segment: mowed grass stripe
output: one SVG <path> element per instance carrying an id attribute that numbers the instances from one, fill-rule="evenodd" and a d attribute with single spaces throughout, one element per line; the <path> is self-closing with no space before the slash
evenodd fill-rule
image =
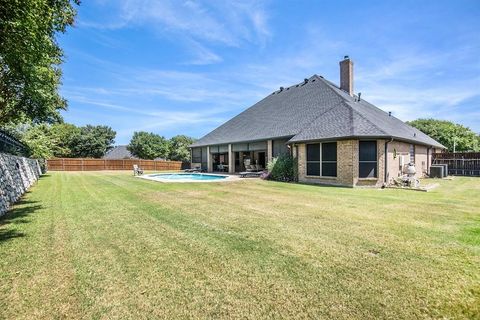
<path id="1" fill-rule="evenodd" d="M 10 254 L 2 254 L 2 283 L 10 283 L 11 288 L 0 301 L 8 304 L 2 311 L 11 315 L 8 319 L 13 317 L 22 319 L 47 318 L 54 314 L 60 316 L 80 316 L 75 286 L 73 266 L 70 259 L 72 251 L 69 246 L 64 214 L 60 201 L 43 201 L 46 199 L 61 195 L 63 191 L 64 184 L 59 181 L 61 177 L 44 176 L 20 203 L 17 208 L 18 215 L 9 222 L 9 215 L 2 220 L 2 229 L 9 228 L 19 233 L 19 237 L 11 239 L 5 244 L 3 240 L 0 244 L 1 248 L 9 250 Z M 53 183 L 52 179 L 58 180 Z"/>
<path id="2" fill-rule="evenodd" d="M 198 255 L 201 259 L 199 262 L 204 269 L 208 264 L 215 262 L 216 254 L 221 269 L 213 270 L 211 277 L 217 278 L 215 281 L 222 280 L 221 276 L 230 271 L 225 269 L 225 260 L 229 259 L 233 267 L 237 264 L 245 268 L 248 264 L 249 255 L 254 256 L 249 259 L 257 262 L 268 258 L 274 256 L 275 251 L 265 243 L 249 239 L 231 231 L 213 228 L 207 225 L 185 219 L 183 215 L 170 211 L 158 210 L 159 204 L 150 204 L 145 201 L 142 206 L 143 211 L 152 213 L 162 224 L 166 224 L 171 227 L 177 232 L 184 236 L 182 240 L 186 242 L 193 251 L 189 252 L 192 259 Z M 130 189 L 125 189 L 119 194 L 126 199 L 129 197 L 138 198 Z M 289 267 L 291 262 L 285 261 L 281 263 L 271 263 L 270 267 L 278 265 L 278 267 Z M 236 272 L 244 272 L 241 270 L 234 270 L 233 278 L 229 281 L 234 281 L 239 285 Z M 283 260 L 295 260 L 295 258 L 286 256 Z M 297 268 L 297 270 L 302 270 L 302 268 Z"/>
<path id="3" fill-rule="evenodd" d="M 338 266 L 337 269 L 339 268 Z"/>
<path id="4" fill-rule="evenodd" d="M 416 193 L 393 190 L 360 190 L 275 183 L 255 180 L 245 180 L 234 183 L 184 184 L 164 184 L 138 179 L 124 173 L 53 173 L 40 182 L 24 200 L 41 202 L 42 208 L 27 216 L 29 220 L 21 231 L 34 239 L 34 246 L 50 250 L 50 258 L 32 252 L 24 238 L 11 238 L 0 243 L 0 253 L 7 256 L 0 271 L 3 280 L 13 277 L 16 281 L 0 283 L 5 318 L 20 314 L 50 319 L 53 314 L 87 318 L 141 318 L 164 317 L 197 318 L 215 317 L 244 318 L 288 317 L 295 318 L 392 318 L 471 317 L 478 314 L 478 250 L 468 228 L 475 228 L 479 216 L 472 208 L 479 205 L 477 184 L 471 178 L 442 182 L 443 187 L 432 193 Z M 1 232 L 17 230 L 15 219 L 1 226 Z M 44 270 L 36 273 L 46 281 L 32 281 L 28 270 Z M 17 268 L 27 270 L 26 274 L 15 274 L 8 271 L 18 259 Z M 29 285 L 36 292 L 48 292 L 42 297 L 25 293 Z M 15 296 L 19 304 L 13 306 L 3 298 Z M 46 282 L 55 283 L 58 289 L 52 294 Z"/>
<path id="5" fill-rule="evenodd" d="M 341 269 L 341 267 L 337 265 L 336 264 L 335 269 L 339 270 L 337 269 Z M 216 203 L 210 200 L 215 200 L 213 199 L 206 199 L 213 203 Z M 359 278 L 360 277 L 356 276 L 355 279 L 358 280 Z M 412 284 L 414 285 L 416 281 L 416 278 L 415 280 Z M 349 270 L 346 270 L 348 271 L 344 273 L 348 273 Z M 361 280 L 361 277 L 360 278 Z"/>

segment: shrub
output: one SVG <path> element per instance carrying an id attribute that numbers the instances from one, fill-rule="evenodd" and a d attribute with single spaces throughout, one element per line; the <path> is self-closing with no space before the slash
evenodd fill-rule
<path id="1" fill-rule="evenodd" d="M 281 155 L 272 159 L 267 165 L 269 173 L 269 178 L 273 180 L 287 182 L 296 181 L 297 171 L 297 159 L 289 155 Z"/>

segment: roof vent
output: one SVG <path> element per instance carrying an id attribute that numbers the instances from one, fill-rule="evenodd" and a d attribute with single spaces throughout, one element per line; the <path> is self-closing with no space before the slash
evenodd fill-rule
<path id="1" fill-rule="evenodd" d="M 308 79 L 306 77 L 304 80 L 304 84 L 308 83 Z"/>
<path id="2" fill-rule="evenodd" d="M 389 110 L 388 115 L 391 116 L 392 114 L 391 110 L 390 112 Z"/>
<path id="3" fill-rule="evenodd" d="M 416 137 L 416 133 L 414 133 L 413 136 Z"/>
<path id="4" fill-rule="evenodd" d="M 361 92 L 359 92 L 358 95 L 358 101 L 361 101 Z"/>
<path id="5" fill-rule="evenodd" d="M 312 82 L 315 82 L 316 80 L 317 79 L 312 79 Z"/>
<path id="6" fill-rule="evenodd" d="M 284 87 L 280 87 L 280 91 L 281 93 L 284 89 Z"/>

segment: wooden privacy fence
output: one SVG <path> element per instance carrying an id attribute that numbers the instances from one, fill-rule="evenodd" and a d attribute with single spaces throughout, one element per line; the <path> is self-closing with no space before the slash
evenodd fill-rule
<path id="1" fill-rule="evenodd" d="M 443 153 L 436 153 L 432 154 L 433 159 L 432 164 L 448 164 L 448 173 L 452 175 L 473 176 L 480 176 L 480 153 L 476 152 L 458 152 L 454 153 L 447 152 Z"/>
<path id="2" fill-rule="evenodd" d="M 107 159 L 94 159 L 72 158 L 58 158 L 47 160 L 47 169 L 51 171 L 89 171 L 112 170 L 133 170 L 133 166 L 134 164 L 138 165 L 141 169 L 146 170 L 162 171 L 167 170 L 182 170 L 182 161 L 166 161 L 150 160 L 128 159 L 121 159 L 117 160 Z"/>

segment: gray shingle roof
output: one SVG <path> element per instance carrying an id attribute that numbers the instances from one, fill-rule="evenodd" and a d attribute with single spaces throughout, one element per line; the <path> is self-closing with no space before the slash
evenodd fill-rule
<path id="1" fill-rule="evenodd" d="M 392 138 L 442 148 L 441 144 L 423 133 L 369 103 L 364 100 L 358 101 L 357 97 L 352 97 L 332 83 L 315 74 L 305 82 L 277 91 L 271 94 L 195 142 L 191 147 L 270 139 L 284 137 L 290 137 L 289 142 L 301 142 L 317 140 L 339 139 L 352 137 L 363 138 Z"/>
<path id="2" fill-rule="evenodd" d="M 103 159 L 137 159 L 137 157 L 133 156 L 127 149 L 127 145 L 119 145 L 110 150 L 104 155 Z"/>

